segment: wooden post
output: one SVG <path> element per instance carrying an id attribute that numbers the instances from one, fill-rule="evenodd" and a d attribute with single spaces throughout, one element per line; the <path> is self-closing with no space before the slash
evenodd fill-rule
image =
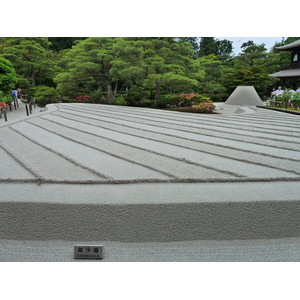
<path id="1" fill-rule="evenodd" d="M 7 122 L 7 116 L 6 109 L 3 110 L 5 122 Z"/>

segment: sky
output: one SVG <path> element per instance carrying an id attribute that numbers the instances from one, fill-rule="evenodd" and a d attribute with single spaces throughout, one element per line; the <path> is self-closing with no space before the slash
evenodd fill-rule
<path id="1" fill-rule="evenodd" d="M 264 43 L 266 48 L 267 48 L 267 53 L 277 42 L 281 42 L 284 37 L 215 37 L 215 38 L 220 40 L 222 39 L 226 39 L 232 41 L 233 41 L 233 52 L 236 56 L 237 55 L 241 52 L 241 48 L 240 48 L 243 43 L 248 41 L 251 40 L 256 44 L 260 44 Z"/>

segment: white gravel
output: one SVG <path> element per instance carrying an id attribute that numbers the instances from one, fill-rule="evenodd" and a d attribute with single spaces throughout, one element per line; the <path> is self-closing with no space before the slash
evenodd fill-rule
<path id="1" fill-rule="evenodd" d="M 300 229 L 300 137 L 299 116 L 250 107 L 217 104 L 217 115 L 191 114 L 152 109 L 88 104 L 65 104 L 49 105 L 44 111 L 36 108 L 28 118 L 21 103 L 20 109 L 8 113 L 9 122 L 0 121 L 0 154 L 2 162 L 0 166 L 0 261 L 72 261 L 72 243 L 101 241 L 106 244 L 105 261 L 298 261 Z"/>

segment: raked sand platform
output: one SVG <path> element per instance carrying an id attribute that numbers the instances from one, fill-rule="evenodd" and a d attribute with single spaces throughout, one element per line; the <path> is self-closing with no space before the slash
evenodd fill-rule
<path id="1" fill-rule="evenodd" d="M 293 115 L 252 107 L 246 107 L 217 104 L 217 114 L 192 114 L 152 109 L 89 104 L 58 104 L 49 106 L 43 111 L 35 110 L 30 117 L 13 118 L 8 122 L 0 121 L 0 261 L 73 261 L 73 245 L 95 243 L 104 245 L 104 261 L 300 261 L 300 116 Z"/>

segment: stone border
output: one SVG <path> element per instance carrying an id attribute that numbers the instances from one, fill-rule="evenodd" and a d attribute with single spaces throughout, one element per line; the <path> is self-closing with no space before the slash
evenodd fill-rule
<path id="1" fill-rule="evenodd" d="M 276 108 L 264 106 L 257 106 L 255 107 L 266 109 L 277 111 L 287 113 L 296 115 L 300 115 L 300 112 L 287 110 L 283 109 Z"/>
<path id="2" fill-rule="evenodd" d="M 0 239 L 29 240 L 102 241 L 131 242 L 156 242 L 204 240 L 266 239 L 300 236 L 300 186 L 298 181 L 293 182 L 271 182 L 184 184 L 151 184 L 111 185 L 67 186 L 54 184 L 37 186 L 33 184 L 24 184 L 19 187 L 11 184 L 0 184 L 2 195 L 2 199 L 0 203 Z M 11 189 L 17 189 L 16 197 L 11 198 Z M 23 189 L 23 195 L 20 195 L 19 189 Z"/>

